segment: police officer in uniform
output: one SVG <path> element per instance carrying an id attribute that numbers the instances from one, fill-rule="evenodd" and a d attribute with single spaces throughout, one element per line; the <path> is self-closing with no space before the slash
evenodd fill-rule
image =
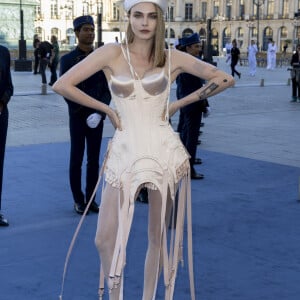
<path id="1" fill-rule="evenodd" d="M 292 56 L 291 61 L 290 63 L 292 67 L 291 71 L 292 85 L 292 97 L 291 102 L 300 102 L 300 44 L 298 45 L 297 46 L 296 51 Z"/>
<path id="2" fill-rule="evenodd" d="M 197 148 L 199 131 L 202 117 L 202 113 L 206 111 L 208 104 L 207 100 L 204 99 L 180 109 L 180 114 L 178 127 L 177 131 L 180 133 L 180 137 L 190 155 L 191 175 L 191 179 L 203 179 L 204 175 L 196 172 L 194 165 L 202 163 L 201 159 L 195 157 Z M 186 73 L 182 73 L 176 78 L 177 88 L 176 92 L 178 100 L 202 87 L 204 81 L 198 77 Z M 201 50 L 201 45 L 199 35 L 195 33 L 187 37 L 182 38 L 179 42 L 180 46 L 179 49 L 188 53 L 200 59 L 199 55 Z"/>
<path id="3" fill-rule="evenodd" d="M 80 105 L 65 98 L 68 105 L 69 117 L 70 140 L 71 144 L 70 154 L 69 177 L 71 190 L 73 195 L 75 211 L 79 214 L 83 214 L 87 203 L 89 201 L 97 182 L 99 170 L 99 159 L 105 114 Z M 93 18 L 89 15 L 77 17 L 73 22 L 73 26 L 78 42 L 76 49 L 61 57 L 60 64 L 60 75 L 64 74 L 73 66 L 81 61 L 93 51 L 93 45 L 95 37 L 95 28 Z M 78 85 L 79 89 L 102 102 L 109 104 L 111 97 L 107 82 L 103 71 L 99 71 Z M 82 165 L 86 144 L 87 154 L 86 182 L 85 193 L 83 193 L 81 180 L 82 174 Z M 98 205 L 94 199 L 88 211 L 99 212 Z"/>
<path id="4" fill-rule="evenodd" d="M 0 226 L 7 226 L 9 225 L 8 221 L 1 212 L 2 185 L 3 177 L 4 158 L 5 154 L 6 141 L 8 126 L 8 122 L 9 114 L 8 110 L 7 105 L 10 99 L 13 94 L 13 86 L 11 76 L 10 65 L 11 61 L 10 58 L 10 54 L 7 48 L 0 45 Z"/>

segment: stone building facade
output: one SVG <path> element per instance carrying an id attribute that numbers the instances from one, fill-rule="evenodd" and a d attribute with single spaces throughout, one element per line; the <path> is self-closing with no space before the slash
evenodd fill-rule
<path id="1" fill-rule="evenodd" d="M 21 29 L 20 14 L 21 10 L 23 11 L 24 37 L 25 40 L 29 40 L 29 43 L 32 44 L 32 39 L 34 32 L 35 9 L 39 2 L 38 0 L 0 0 L 0 44 L 4 45 L 10 48 L 16 48 L 19 40 L 21 36 Z"/>
<path id="2" fill-rule="evenodd" d="M 259 50 L 266 50 L 268 38 L 272 38 L 277 44 L 279 51 L 283 50 L 284 45 L 288 44 L 287 52 L 291 52 L 300 40 L 300 19 L 298 19 L 298 11 L 300 7 L 300 0 L 169 0 L 169 8 L 166 16 L 168 20 L 167 25 L 170 29 L 172 43 L 176 43 L 177 38 L 197 31 L 200 35 L 201 39 L 206 40 L 209 28 L 211 28 L 212 43 L 216 51 L 222 51 L 226 43 L 236 38 L 242 52 L 245 51 L 251 39 L 258 40 Z M 125 30 L 124 22 L 125 16 L 120 0 L 21 0 L 25 2 L 36 2 L 32 16 L 33 27 L 25 29 L 31 32 L 32 30 L 44 40 L 49 40 L 52 34 L 57 35 L 63 47 L 71 47 L 76 43 L 71 20 L 80 15 L 89 14 L 93 16 L 97 27 L 96 34 L 96 41 L 111 42 L 121 32 Z M 3 2 L 14 2 L 17 7 L 19 0 L 6 1 L 0 0 L 0 8 L 2 13 Z M 8 25 L 5 30 L 9 31 L 14 26 Z M 10 20 L 6 20 L 4 25 L 9 24 Z M 29 21 L 26 26 L 30 26 Z M 100 39 L 97 37 L 101 34 Z"/>

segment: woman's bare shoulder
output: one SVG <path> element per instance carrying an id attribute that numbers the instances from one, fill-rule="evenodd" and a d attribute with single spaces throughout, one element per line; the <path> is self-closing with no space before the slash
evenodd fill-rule
<path id="1" fill-rule="evenodd" d="M 120 54 L 121 52 L 121 45 L 119 44 L 113 43 L 110 43 L 106 44 L 97 49 L 99 52 L 104 53 L 108 55 L 115 56 Z"/>
<path id="2" fill-rule="evenodd" d="M 111 74 L 117 74 L 124 71 L 121 71 L 127 66 L 126 62 L 124 58 L 122 47 L 124 47 L 120 44 L 114 43 L 109 43 L 97 49 L 99 55 L 97 55 L 98 59 L 100 59 L 102 68 L 108 78 L 109 78 Z"/>
<path id="3" fill-rule="evenodd" d="M 170 50 L 166 50 L 170 55 L 171 56 L 171 60 L 172 64 L 177 65 L 184 65 L 185 62 L 188 56 L 187 53 L 181 51 L 176 49 L 172 49 Z"/>
<path id="4" fill-rule="evenodd" d="M 96 49 L 95 54 L 95 58 L 98 63 L 103 67 L 101 68 L 107 68 L 105 67 L 111 68 L 119 58 L 122 52 L 120 44 L 112 43 L 108 43 Z"/>
<path id="5" fill-rule="evenodd" d="M 167 52 L 167 56 L 168 58 L 170 54 L 170 58 L 171 66 L 172 71 L 178 71 L 178 70 L 183 68 L 189 59 L 189 57 L 186 53 L 176 49 L 172 49 L 170 50 L 166 50 Z"/>

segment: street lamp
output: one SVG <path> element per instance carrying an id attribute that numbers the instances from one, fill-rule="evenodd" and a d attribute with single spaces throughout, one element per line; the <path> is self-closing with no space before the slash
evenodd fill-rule
<path id="1" fill-rule="evenodd" d="M 101 0 L 97 0 L 97 37 L 98 35 L 97 42 L 97 47 L 101 47 L 104 44 L 102 40 L 102 21 L 103 5 L 103 1 Z"/>
<path id="2" fill-rule="evenodd" d="M 26 45 L 26 41 L 24 38 L 24 20 L 23 15 L 24 17 L 22 5 L 22 0 L 20 0 L 20 5 L 19 3 L 20 11 L 20 39 L 18 44 L 19 48 L 19 59 L 15 61 L 15 71 L 32 71 L 32 62 L 31 60 L 27 60 L 26 53 L 27 52 Z"/>
<path id="3" fill-rule="evenodd" d="M 293 21 L 292 23 L 294 27 L 293 45 L 293 47 L 296 43 L 296 47 L 298 43 L 299 45 L 299 37 L 300 37 L 299 33 L 300 29 L 299 31 L 300 25 L 300 20 L 297 16 Z"/>
<path id="4" fill-rule="evenodd" d="M 260 50 L 259 41 L 259 27 L 260 11 L 260 7 L 264 4 L 265 0 L 253 0 L 253 5 L 256 5 L 256 11 L 257 27 L 257 45 L 258 51 Z"/>
<path id="5" fill-rule="evenodd" d="M 212 21 L 209 17 L 207 20 L 206 37 L 206 43 L 204 51 L 204 55 L 206 62 L 207 62 L 211 64 L 216 66 L 217 64 L 217 63 L 213 61 L 213 53 L 212 38 L 212 34 L 211 23 Z"/>

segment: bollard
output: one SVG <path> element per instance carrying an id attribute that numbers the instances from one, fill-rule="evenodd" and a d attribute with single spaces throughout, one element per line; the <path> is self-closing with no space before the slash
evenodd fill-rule
<path id="1" fill-rule="evenodd" d="M 263 87 L 264 87 L 264 79 L 262 78 L 260 82 L 260 86 Z"/>
<path id="2" fill-rule="evenodd" d="M 291 80 L 292 79 L 288 78 L 287 85 L 290 86 L 291 84 Z"/>
<path id="3" fill-rule="evenodd" d="M 46 95 L 47 93 L 47 84 L 42 84 L 41 89 L 41 93 L 42 95 Z"/>

